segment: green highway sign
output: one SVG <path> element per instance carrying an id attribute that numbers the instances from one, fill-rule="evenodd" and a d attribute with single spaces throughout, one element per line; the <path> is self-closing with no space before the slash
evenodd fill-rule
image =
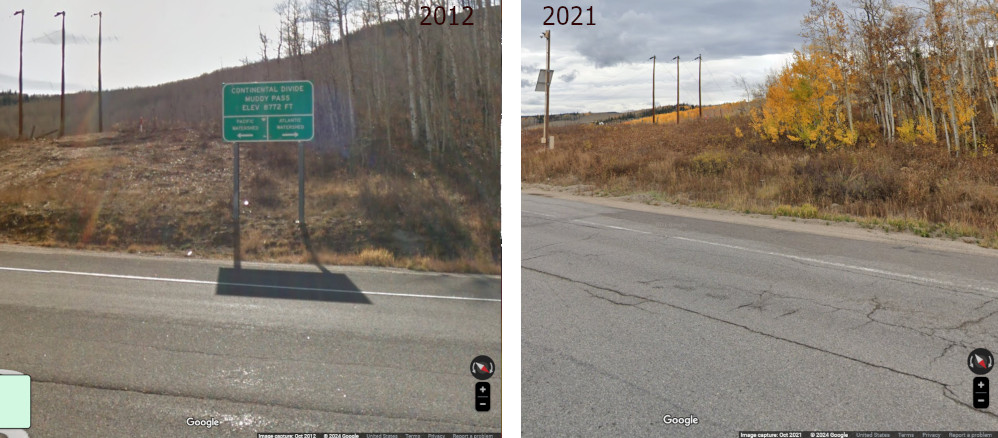
<path id="1" fill-rule="evenodd" d="M 266 141 L 268 137 L 267 132 L 268 129 L 266 117 L 225 117 L 223 120 L 223 128 L 224 136 L 226 141 L 238 141 L 242 142 L 251 141 Z"/>
<path id="2" fill-rule="evenodd" d="M 225 141 L 234 142 L 310 141 L 314 137 L 313 108 L 313 84 L 309 81 L 290 81 L 223 84 L 223 137 Z"/>
<path id="3" fill-rule="evenodd" d="M 278 116 L 276 117 L 270 117 L 268 123 L 268 131 L 269 135 L 272 139 L 286 141 L 298 141 L 311 140 L 313 133 L 313 116 Z"/>

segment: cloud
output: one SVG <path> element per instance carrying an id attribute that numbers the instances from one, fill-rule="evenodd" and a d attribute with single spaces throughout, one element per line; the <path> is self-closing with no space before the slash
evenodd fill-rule
<path id="1" fill-rule="evenodd" d="M 575 80 L 579 73 L 579 71 L 573 69 L 571 73 L 564 74 L 560 77 L 564 82 L 569 83 Z"/>
<path id="2" fill-rule="evenodd" d="M 533 106 L 541 106 L 540 111 L 543 112 L 544 98 L 543 93 L 538 95 L 532 95 L 531 97 L 523 98 L 521 101 L 523 104 Z"/>
<path id="3" fill-rule="evenodd" d="M 525 79 L 521 79 L 521 88 L 527 88 L 532 86 L 534 84 L 529 80 Z"/>
<path id="4" fill-rule="evenodd" d="M 581 54 L 596 67 L 602 68 L 642 61 L 655 53 L 662 58 L 678 55 L 691 59 L 701 52 L 713 59 L 752 56 L 789 52 L 802 44 L 799 24 L 809 7 L 808 2 L 797 0 L 702 0 L 695 2 L 682 2 L 654 0 L 630 0 L 626 1 L 592 0 L 594 26 L 542 26 L 550 12 L 545 6 L 557 8 L 574 6 L 565 0 L 523 0 L 521 37 L 525 44 L 536 39 L 541 30 L 552 29 L 552 53 L 569 51 Z M 588 19 L 588 10 L 583 15 Z"/>

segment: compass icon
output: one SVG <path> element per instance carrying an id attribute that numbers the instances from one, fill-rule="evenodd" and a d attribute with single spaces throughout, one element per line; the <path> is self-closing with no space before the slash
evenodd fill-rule
<path id="1" fill-rule="evenodd" d="M 474 358 L 471 364 L 471 372 L 474 377 L 480 380 L 487 380 L 495 373 L 495 366 L 493 361 L 489 356 L 481 355 Z"/>
<path id="2" fill-rule="evenodd" d="M 983 348 L 979 348 L 972 351 L 968 357 L 968 366 L 973 373 L 980 375 L 984 375 L 991 371 L 994 365 L 994 359 L 992 353 L 988 350 Z"/>

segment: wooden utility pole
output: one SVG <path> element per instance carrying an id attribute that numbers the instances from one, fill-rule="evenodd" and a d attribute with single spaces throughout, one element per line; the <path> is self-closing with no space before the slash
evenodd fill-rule
<path id="1" fill-rule="evenodd" d="M 677 126 L 679 123 L 679 103 L 680 99 L 679 94 L 679 64 L 680 58 L 678 55 L 673 59 L 677 61 L 677 103 L 675 108 L 676 116 L 676 120 Z"/>
<path id="2" fill-rule="evenodd" d="M 549 110 L 550 86 L 552 77 L 550 67 L 550 41 L 551 33 L 549 29 L 543 33 L 541 37 L 547 39 L 547 50 L 545 76 L 545 111 L 542 144 L 548 143 Z"/>
<path id="3" fill-rule="evenodd" d="M 698 73 L 698 104 L 699 118 L 702 119 L 702 90 L 701 86 L 702 68 L 702 54 L 698 54 L 696 59 L 699 60 Z"/>
<path id="4" fill-rule="evenodd" d="M 19 83 L 18 106 L 18 139 L 23 138 L 23 35 L 24 9 L 14 12 L 14 15 L 21 15 L 21 21 L 19 59 Z"/>
<path id="5" fill-rule="evenodd" d="M 92 16 L 96 15 L 99 19 L 98 55 L 98 112 L 99 114 L 98 119 L 99 127 L 98 125 L 99 132 L 103 132 L 103 117 L 102 94 L 101 56 L 102 48 L 102 12 L 98 11 L 97 13 L 92 14 Z"/>
<path id="6" fill-rule="evenodd" d="M 657 124 L 656 116 L 655 111 L 655 70 L 656 56 L 654 55 L 648 59 L 653 60 L 653 69 L 652 92 L 652 108 L 653 124 Z"/>
<path id="7" fill-rule="evenodd" d="M 60 112 L 60 125 L 58 135 L 60 137 L 64 136 L 65 120 L 65 11 L 61 11 L 55 14 L 55 17 L 62 16 L 62 58 L 61 89 Z"/>

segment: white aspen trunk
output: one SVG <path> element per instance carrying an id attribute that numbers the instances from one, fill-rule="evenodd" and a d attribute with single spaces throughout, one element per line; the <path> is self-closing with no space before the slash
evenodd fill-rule
<path id="1" fill-rule="evenodd" d="M 428 85 L 424 67 L 423 38 L 419 34 L 416 38 L 416 62 L 420 89 L 419 102 L 425 131 L 427 151 L 432 155 L 435 145 L 435 136 L 431 127 L 430 119 L 430 107 Z"/>
<path id="2" fill-rule="evenodd" d="M 947 96 L 947 102 L 949 110 L 949 117 L 952 129 L 953 143 L 957 156 L 959 156 L 960 144 L 959 131 L 957 121 L 953 96 L 953 92 L 948 82 L 947 84 L 946 92 Z"/>
<path id="3" fill-rule="evenodd" d="M 403 27 L 403 42 L 406 61 L 407 85 L 408 92 L 409 120 L 411 138 L 412 144 L 417 144 L 420 140 L 416 98 L 415 93 L 417 85 L 415 75 L 415 69 L 412 56 L 413 44 L 411 16 L 408 1 L 404 6 L 405 20 L 402 25 Z"/>
<path id="4" fill-rule="evenodd" d="M 357 133 L 356 125 L 356 118 L 354 105 L 355 99 L 355 92 L 352 57 L 347 36 L 346 23 L 347 10 L 345 4 L 337 0 L 338 30 L 339 28 L 340 42 L 342 44 L 343 54 L 347 61 L 348 110 L 351 138 Z"/>

